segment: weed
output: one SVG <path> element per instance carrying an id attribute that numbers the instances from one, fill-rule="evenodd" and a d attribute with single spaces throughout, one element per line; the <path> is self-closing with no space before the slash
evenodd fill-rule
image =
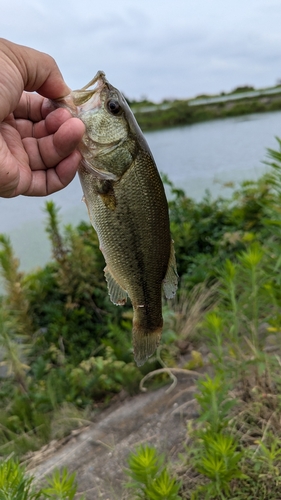
<path id="1" fill-rule="evenodd" d="M 198 422 L 204 422 L 210 432 L 217 433 L 221 432 L 228 424 L 230 417 L 230 411 L 235 405 L 237 402 L 229 397 L 229 385 L 223 376 L 219 373 L 213 378 L 207 376 L 202 380 L 198 380 L 197 384 L 199 392 L 195 396 L 200 406 Z"/>
<path id="2" fill-rule="evenodd" d="M 52 498 L 58 500 L 73 500 L 76 494 L 77 490 L 77 485 L 75 479 L 76 476 L 75 473 L 69 474 L 66 468 L 63 468 L 62 471 L 55 470 L 51 478 L 47 478 L 48 487 L 43 488 L 42 491 L 43 495 L 47 498 Z M 79 499 L 84 500 L 84 495 Z"/>
<path id="3" fill-rule="evenodd" d="M 41 492 L 36 492 L 33 483 L 33 478 L 26 476 L 24 468 L 20 466 L 18 462 L 10 458 L 9 460 L 0 463 L 0 500 L 39 500 L 41 497 Z"/>
<path id="4" fill-rule="evenodd" d="M 247 477 L 241 470 L 241 461 L 243 453 L 237 451 L 238 445 L 234 437 L 229 434 L 217 432 L 208 431 L 204 433 L 200 432 L 201 444 L 200 451 L 198 451 L 198 457 L 194 464 L 196 470 L 211 481 L 203 486 L 199 486 L 196 492 L 206 493 L 206 498 L 212 498 L 217 497 L 221 499 L 229 498 L 231 495 L 231 481 L 234 479 L 247 479 Z"/>
<path id="5" fill-rule="evenodd" d="M 181 485 L 177 480 L 170 475 L 166 467 L 163 466 L 164 460 L 164 455 L 159 455 L 154 447 L 147 445 L 140 445 L 135 451 L 130 453 L 127 461 L 128 467 L 125 472 L 130 477 L 132 481 L 126 485 L 129 488 L 141 499 L 154 500 L 181 500 L 178 495 Z"/>
<path id="6" fill-rule="evenodd" d="M 60 472 L 59 470 L 55 470 L 52 477 L 46 479 L 47 485 L 48 486 L 36 491 L 34 478 L 26 473 L 24 467 L 11 458 L 0 463 L 0 500 L 43 500 L 49 498 L 56 500 L 73 500 L 77 492 L 77 485 L 75 479 L 75 473 L 71 474 L 68 473 L 67 469 L 64 469 Z M 85 500 L 85 496 L 81 496 L 79 500 Z"/>

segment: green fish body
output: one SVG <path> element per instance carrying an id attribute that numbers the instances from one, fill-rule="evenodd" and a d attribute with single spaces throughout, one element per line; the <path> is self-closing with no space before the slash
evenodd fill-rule
<path id="1" fill-rule="evenodd" d="M 89 84 L 79 91 L 74 91 L 59 104 L 68 108 L 85 123 L 86 131 L 80 147 L 83 159 L 78 171 L 91 222 L 98 235 L 101 250 L 106 261 L 105 276 L 111 301 L 117 305 L 124 305 L 129 295 L 134 311 L 133 324 L 133 341 L 134 357 L 137 364 L 142 365 L 154 352 L 160 342 L 163 323 L 162 314 L 162 288 L 167 299 L 175 295 L 178 281 L 173 243 L 170 236 L 168 207 L 163 185 L 152 155 L 143 135 L 127 103 L 121 93 L 107 81 L 103 72 L 98 72 L 96 76 Z M 92 90 L 86 90 L 95 83 L 96 87 Z"/>

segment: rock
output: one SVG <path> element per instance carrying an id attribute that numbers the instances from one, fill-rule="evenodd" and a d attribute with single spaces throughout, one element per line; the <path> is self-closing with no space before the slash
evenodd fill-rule
<path id="1" fill-rule="evenodd" d="M 71 437 L 70 441 L 61 448 L 55 451 L 52 456 L 47 458 L 38 466 L 29 470 L 35 477 L 36 481 L 42 484 L 45 476 L 51 475 L 55 468 L 67 467 L 69 473 L 76 472 L 76 478 L 80 495 L 85 494 L 86 500 L 96 498 L 105 499 L 120 498 L 124 483 L 127 479 L 123 472 L 129 452 L 134 450 L 136 446 L 142 443 L 147 443 L 155 446 L 159 452 L 166 452 L 170 459 L 177 459 L 179 453 L 184 451 L 187 430 L 185 422 L 197 416 L 194 395 L 196 389 L 192 375 L 180 377 L 175 388 L 167 394 L 167 386 L 155 391 L 141 394 L 120 403 L 115 407 L 102 412 L 96 421 L 87 429 L 76 436 Z"/>

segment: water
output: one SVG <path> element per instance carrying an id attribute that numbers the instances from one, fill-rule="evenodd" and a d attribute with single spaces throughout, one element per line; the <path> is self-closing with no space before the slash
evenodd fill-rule
<path id="1" fill-rule="evenodd" d="M 199 201 L 207 188 L 215 198 L 219 195 L 228 196 L 230 191 L 222 185 L 232 181 L 237 183 L 245 179 L 256 179 L 265 171 L 266 167 L 262 162 L 266 159 L 266 148 L 277 148 L 276 136 L 281 136 L 281 112 L 275 112 L 207 122 L 184 127 L 148 133 L 146 137 L 156 160 L 159 170 L 168 175 L 175 185 L 185 190 L 187 195 Z M 46 264 L 50 257 L 50 245 L 44 230 L 44 207 L 46 199 L 52 199 L 61 209 L 61 216 L 64 223 L 76 224 L 81 220 L 88 220 L 86 208 L 82 200 L 82 192 L 78 179 L 76 177 L 72 184 L 62 191 L 46 198 L 37 198 L 19 197 L 7 200 L 0 197 L 0 232 L 10 236 L 16 254 L 20 259 L 22 269 L 29 269 Z"/>
<path id="2" fill-rule="evenodd" d="M 240 181 L 247 179 L 258 179 L 266 169 L 264 162 L 267 158 L 267 148 L 277 148 L 276 136 L 281 135 L 281 112 L 250 115 L 239 118 L 234 118 L 201 123 L 186 127 L 178 128 L 147 134 L 147 138 L 155 157 L 158 166 L 161 171 L 167 173 L 170 179 L 178 186 L 184 189 L 188 196 L 199 200 L 203 197 L 205 190 L 209 189 L 214 197 L 220 195 L 229 197 L 229 191 L 224 187 L 224 183 L 234 182 L 238 185 Z"/>

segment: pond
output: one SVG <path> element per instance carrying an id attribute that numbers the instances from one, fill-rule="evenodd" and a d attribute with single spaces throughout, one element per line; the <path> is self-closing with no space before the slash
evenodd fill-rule
<path id="1" fill-rule="evenodd" d="M 188 126 L 153 132 L 145 134 L 158 166 L 159 170 L 167 175 L 177 187 L 184 189 L 187 195 L 197 200 L 202 198 L 206 189 L 210 190 L 213 196 L 229 196 L 230 192 L 229 188 L 224 187 L 224 183 L 235 182 L 237 186 L 240 181 L 246 179 L 257 179 L 265 170 L 266 148 L 277 148 L 276 136 L 281 136 L 281 112 L 257 114 L 201 123 Z M 88 220 L 87 209 L 82 201 L 82 191 L 77 176 L 72 183 L 65 189 L 46 198 L 37 198 L 19 197 L 7 200 L 0 197 L 0 232 L 10 236 L 16 254 L 20 259 L 22 269 L 29 269 L 46 264 L 50 256 L 50 245 L 44 230 L 44 206 L 47 199 L 52 199 L 61 209 L 62 222 L 75 224 L 84 219 Z"/>

